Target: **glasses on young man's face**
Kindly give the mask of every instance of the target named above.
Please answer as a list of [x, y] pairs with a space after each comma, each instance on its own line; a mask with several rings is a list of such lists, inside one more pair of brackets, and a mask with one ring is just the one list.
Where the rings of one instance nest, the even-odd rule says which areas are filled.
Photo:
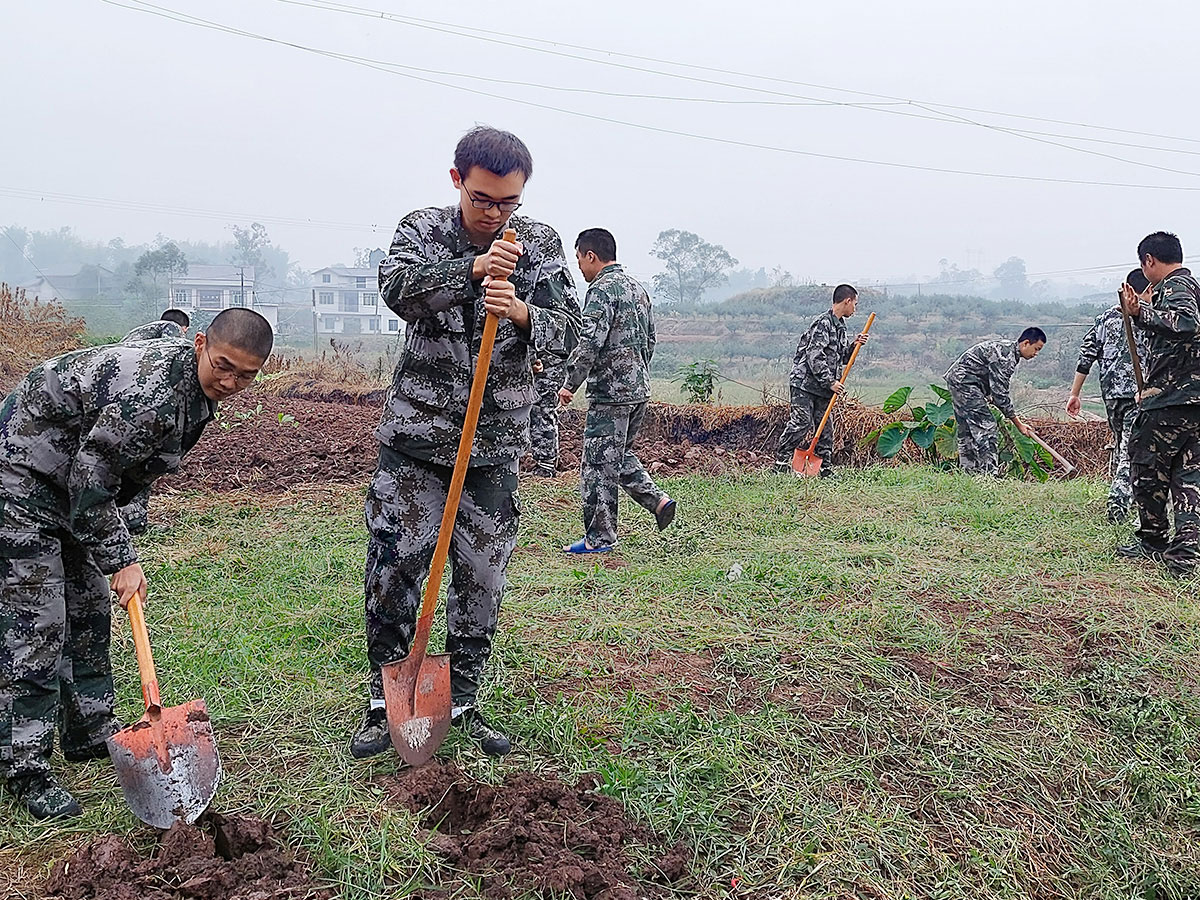
[[259, 374], [257, 370], [250, 374], [243, 373], [224, 362], [214, 361], [206, 344], [204, 351], [209, 361], [211, 369], [217, 375], [219, 380], [232, 377], [238, 386], [245, 387], [252, 383]]
[[502, 213], [511, 213], [521, 206], [521, 202], [515, 201], [497, 201], [484, 198], [476, 197], [463, 182], [462, 186], [474, 208], [482, 210], [489, 210], [495, 208], [499, 209]]

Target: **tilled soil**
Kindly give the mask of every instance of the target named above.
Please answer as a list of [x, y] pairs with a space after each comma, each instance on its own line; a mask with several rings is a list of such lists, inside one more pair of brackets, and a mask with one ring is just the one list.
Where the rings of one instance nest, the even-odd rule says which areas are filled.
[[[429, 831], [428, 846], [454, 869], [464, 870], [479, 879], [482, 897], [505, 899], [529, 893], [546, 897], [570, 896], [587, 900], [629, 900], [666, 895], [665, 885], [686, 882], [692, 855], [683, 844], [667, 848], [647, 829], [629, 820], [620, 802], [597, 792], [597, 776], [585, 776], [573, 785], [529, 772], [510, 773], [499, 787], [475, 782], [456, 765], [434, 762], [382, 779], [392, 802], [421, 815], [421, 826]], [[637, 851], [654, 862], [638, 864], [633, 854]]]
[[43, 888], [47, 900], [327, 900], [335, 894], [314, 881], [307, 868], [280, 845], [271, 824], [261, 820], [209, 814], [200, 826], [175, 825], [163, 835], [150, 857], [140, 857], [122, 837], [111, 833], [92, 840], [55, 865]]

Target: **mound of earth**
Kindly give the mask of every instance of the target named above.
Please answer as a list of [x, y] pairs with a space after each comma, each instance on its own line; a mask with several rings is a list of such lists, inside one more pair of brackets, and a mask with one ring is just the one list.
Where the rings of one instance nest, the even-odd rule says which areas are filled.
[[[619, 801], [598, 793], [598, 777], [586, 776], [573, 785], [527, 772], [510, 773], [499, 787], [477, 783], [454, 764], [432, 763], [382, 779], [393, 802], [421, 815], [421, 826], [430, 831], [428, 846], [451, 866], [479, 878], [483, 897], [505, 899], [529, 893], [544, 897], [570, 896], [587, 900], [628, 900], [666, 895], [665, 885], [681, 883], [688, 877], [691, 854], [683, 844], [668, 849], [646, 828], [630, 821]], [[631, 852], [638, 848], [654, 862], [637, 865]]]
[[329, 900], [334, 892], [317, 884], [304, 866], [280, 845], [271, 824], [255, 818], [226, 818], [214, 813], [207, 816], [201, 827], [178, 824], [163, 834], [151, 856], [141, 858], [121, 836], [110, 834], [91, 841], [55, 865], [43, 889], [48, 900], [297, 900]]

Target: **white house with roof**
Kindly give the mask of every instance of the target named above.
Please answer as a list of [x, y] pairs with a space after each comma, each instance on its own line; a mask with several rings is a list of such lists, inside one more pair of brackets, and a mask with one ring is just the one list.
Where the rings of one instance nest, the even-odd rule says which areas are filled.
[[207, 311], [216, 312], [233, 307], [247, 307], [263, 315], [271, 324], [273, 331], [278, 331], [278, 304], [260, 302], [255, 295], [255, 268], [251, 266], [190, 264], [186, 274], [172, 276], [170, 284], [170, 306], [192, 312]]
[[396, 314], [380, 301], [378, 290], [378, 267], [349, 267], [337, 265], [317, 270], [312, 273], [312, 302], [317, 333], [332, 335], [378, 335], [396, 337], [404, 332], [404, 324]]

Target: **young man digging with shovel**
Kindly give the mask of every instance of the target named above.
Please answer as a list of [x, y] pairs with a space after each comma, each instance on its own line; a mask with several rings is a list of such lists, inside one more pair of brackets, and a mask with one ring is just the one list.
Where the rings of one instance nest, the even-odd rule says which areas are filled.
[[[431, 565], [460, 438], [487, 312], [500, 319], [482, 406], [450, 546], [451, 575], [447, 612], [452, 718], [489, 756], [509, 753], [510, 739], [485, 719], [475, 704], [480, 680], [490, 654], [509, 561], [515, 545], [518, 526], [517, 465], [529, 442], [530, 409], [536, 397], [532, 366], [536, 353], [567, 354], [574, 345], [580, 313], [559, 236], [551, 227], [514, 214], [533, 168], [529, 150], [514, 134], [478, 126], [459, 141], [449, 176], [459, 199], [454, 206], [414, 211], [401, 220], [379, 273], [380, 297], [410, 325], [376, 436], [380, 444], [379, 465], [367, 492], [365, 515], [369, 534], [365, 579], [367, 655], [370, 668], [369, 703], [349, 748], [353, 757], [364, 758], [387, 751], [392, 745], [385, 703], [383, 668], [407, 657], [413, 641], [423, 585]], [[502, 239], [505, 226], [516, 231], [515, 243]]]
[[[795, 449], [809, 444], [819, 421], [833, 396], [844, 392], [844, 386], [839, 379], [842, 367], [849, 361], [854, 345], [866, 345], [868, 334], [860, 333], [852, 342], [848, 338], [844, 320], [855, 314], [858, 296], [855, 288], [847, 284], [840, 284], [834, 290], [831, 309], [814, 319], [798, 343], [790, 376], [791, 414], [778, 443], [775, 467], [778, 471], [791, 473]], [[833, 428], [829, 426], [822, 433], [817, 443], [816, 451], [821, 460], [820, 477], [832, 477]]]
[[118, 508], [161, 476], [175, 471], [216, 411], [217, 404], [251, 384], [273, 347], [270, 323], [250, 309], [226, 309], [192, 343], [177, 339], [98, 347], [68, 353], [36, 367], [0, 408], [0, 627], [0, 770], [9, 792], [37, 819], [77, 815], [81, 806], [49, 769], [56, 723], [64, 756], [71, 762], [107, 757], [106, 739], [120, 728], [113, 715], [114, 695], [109, 653], [111, 593], [125, 606], [135, 594], [145, 599], [148, 583]]
[[580, 340], [568, 363], [566, 381], [559, 393], [563, 405], [570, 403], [579, 387], [587, 382], [588, 405], [581, 465], [581, 489], [585, 534], [580, 540], [563, 548], [566, 553], [577, 554], [611, 552], [617, 540], [618, 487], [622, 489], [655, 517], [660, 532], [673, 522], [677, 503], [658, 489], [631, 448], [641, 425], [650, 396], [650, 364], [656, 339], [649, 295], [616, 261], [616, 242], [611, 232], [597, 228], [582, 231], [575, 244], [577, 264], [589, 286], [585, 299]]

